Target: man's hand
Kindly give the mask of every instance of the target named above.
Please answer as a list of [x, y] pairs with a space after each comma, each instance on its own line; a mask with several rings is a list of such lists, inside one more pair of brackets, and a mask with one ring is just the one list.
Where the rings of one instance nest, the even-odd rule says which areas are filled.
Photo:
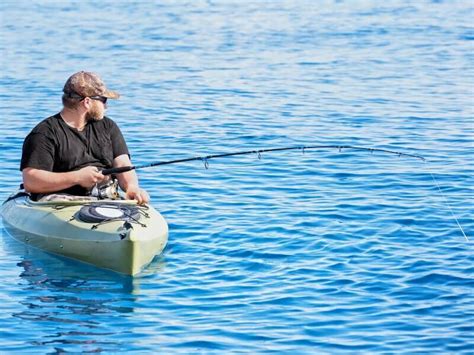
[[96, 185], [96, 184], [100, 183], [106, 179], [106, 176], [103, 175], [97, 167], [89, 166], [81, 169], [75, 172], [77, 181], [77, 184], [82, 186], [82, 187], [90, 189]]
[[129, 186], [126, 192], [126, 198], [128, 199], [132, 199], [136, 200], [139, 205], [145, 204], [149, 202], [150, 199], [148, 193], [144, 190], [134, 185], [130, 185], [132, 186]]

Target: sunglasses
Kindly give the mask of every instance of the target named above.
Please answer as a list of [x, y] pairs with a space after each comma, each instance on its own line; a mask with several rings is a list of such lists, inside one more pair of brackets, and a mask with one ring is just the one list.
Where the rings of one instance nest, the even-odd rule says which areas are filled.
[[[105, 105], [107, 102], [108, 98], [103, 96], [89, 96], [89, 98], [95, 100], [100, 101]], [[85, 99], [86, 97], [79, 95], [75, 93], [71, 93], [70, 95], [69, 93], [69, 97], [74, 98], [82, 100], [81, 101]]]
[[107, 97], [101, 96], [91, 96], [88, 98], [95, 100], [101, 101], [104, 104], [106, 104], [108, 99]]

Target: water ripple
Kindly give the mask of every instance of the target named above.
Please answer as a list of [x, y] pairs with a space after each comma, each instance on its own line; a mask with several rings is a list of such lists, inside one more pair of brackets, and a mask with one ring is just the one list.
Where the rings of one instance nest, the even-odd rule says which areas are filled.
[[[151, 194], [153, 205], [166, 217], [170, 228], [169, 245], [138, 278], [125, 277], [40, 252], [17, 243], [1, 228], [0, 248], [1, 262], [0, 346], [4, 352], [111, 352], [248, 353], [472, 353], [474, 315], [472, 242], [474, 238], [473, 209], [472, 44], [472, 5], [465, 2], [422, 1], [417, 4], [325, 1], [319, 7], [309, 0], [272, 2], [169, 2], [101, 3], [86, 1], [64, 4], [56, 2], [2, 2], [0, 100], [2, 120], [0, 181], [3, 199], [20, 184], [19, 163], [23, 138], [39, 120], [58, 111], [64, 79], [75, 70], [86, 69], [101, 73], [107, 83], [123, 96], [109, 105], [108, 114], [121, 126], [136, 164], [237, 151], [313, 144], [369, 146], [426, 156], [427, 163], [401, 157], [344, 150], [285, 152], [211, 160], [208, 171], [200, 161], [139, 171], [141, 183]], [[457, 218], [470, 240], [466, 241], [453, 216]]]

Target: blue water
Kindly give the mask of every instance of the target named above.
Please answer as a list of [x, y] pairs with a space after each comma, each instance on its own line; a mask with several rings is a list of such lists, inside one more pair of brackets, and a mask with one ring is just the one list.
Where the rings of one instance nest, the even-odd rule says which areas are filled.
[[60, 353], [64, 352], [207, 353], [473, 353], [474, 337], [473, 197], [474, 109], [474, 11], [472, 1], [195, 1], [4, 1], [0, 3], [0, 133], [0, 197], [1, 201], [20, 184], [19, 163], [23, 138], [38, 121], [59, 111], [62, 86], [69, 75], [83, 69], [100, 73], [108, 85], [122, 94], [122, 99], [109, 104], [108, 115], [121, 125], [136, 164], [208, 154], [309, 144], [361, 145], [424, 155], [429, 162], [383, 154], [332, 150], [275, 153], [211, 160], [207, 171], [200, 161], [139, 171], [141, 183], [170, 225], [169, 245], [139, 277], [130, 278], [43, 253], [15, 242], [0, 225], [0, 348], [2, 352]]

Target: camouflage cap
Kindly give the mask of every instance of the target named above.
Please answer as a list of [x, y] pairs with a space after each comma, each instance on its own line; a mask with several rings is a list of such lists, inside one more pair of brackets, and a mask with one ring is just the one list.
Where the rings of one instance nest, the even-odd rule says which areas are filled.
[[104, 83], [98, 75], [90, 72], [81, 71], [72, 75], [66, 82], [62, 91], [66, 94], [71, 95], [75, 94], [83, 97], [100, 96], [106, 97], [112, 99], [116, 99], [120, 97], [118, 93], [107, 89]]

